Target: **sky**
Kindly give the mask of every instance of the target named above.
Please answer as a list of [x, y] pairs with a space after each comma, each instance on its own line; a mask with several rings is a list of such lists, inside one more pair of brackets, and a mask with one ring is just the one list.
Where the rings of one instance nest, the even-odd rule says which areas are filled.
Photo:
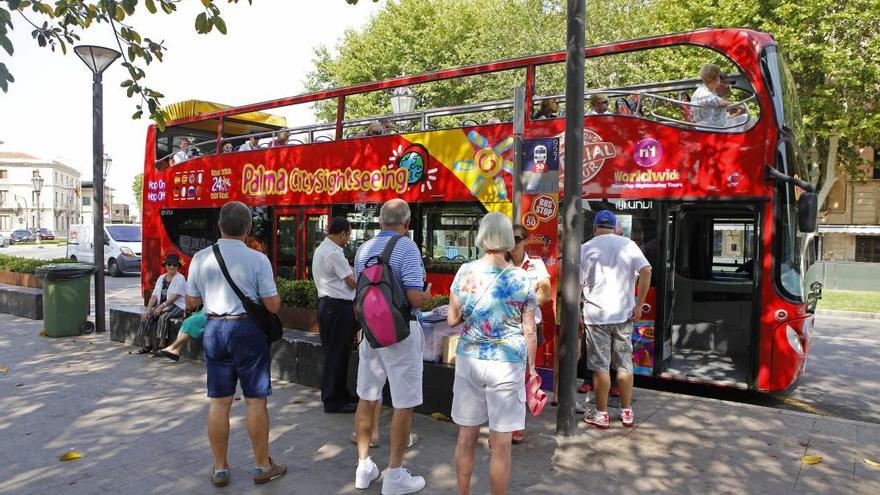
[[[321, 45], [334, 48], [347, 29], [361, 29], [385, 3], [362, 0], [354, 7], [343, 0], [255, 0], [251, 7], [243, 0], [237, 5], [220, 2], [229, 33], [225, 37], [214, 31], [206, 36], [195, 33], [194, 18], [202, 10], [200, 1], [188, 0], [172, 15], [142, 13], [131, 19], [130, 23], [142, 36], [164, 41], [168, 50], [164, 62], [151, 64], [147, 69], [147, 85], [165, 95], [164, 104], [191, 99], [198, 99], [233, 105], [242, 105], [304, 93], [305, 76], [312, 68], [314, 49]], [[91, 180], [92, 132], [91, 107], [91, 73], [72, 51], [65, 56], [37, 46], [23, 20], [14, 18], [16, 28], [11, 35], [16, 51], [11, 59], [2, 51], [0, 57], [15, 78], [9, 92], [0, 94], [0, 151], [28, 153], [46, 159], [59, 161], [82, 171], [82, 180]], [[106, 182], [115, 189], [114, 202], [135, 204], [131, 188], [134, 176], [143, 171], [147, 119], [131, 120], [137, 100], [127, 98], [120, 84], [128, 76], [118, 59], [104, 74], [104, 150], [114, 159]], [[108, 25], [95, 25], [82, 36], [82, 43], [112, 47], [116, 45]]]

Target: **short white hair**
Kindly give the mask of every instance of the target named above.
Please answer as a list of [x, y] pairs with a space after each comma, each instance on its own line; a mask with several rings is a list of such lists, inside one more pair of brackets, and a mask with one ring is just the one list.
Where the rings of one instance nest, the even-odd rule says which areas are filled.
[[399, 198], [395, 198], [388, 201], [383, 204], [380, 210], [379, 219], [380, 224], [384, 226], [405, 226], [409, 222], [411, 214], [410, 209], [407, 202]]
[[480, 223], [476, 239], [476, 243], [477, 247], [484, 251], [510, 251], [515, 245], [511, 220], [505, 214], [498, 212], [492, 212], [483, 217]]

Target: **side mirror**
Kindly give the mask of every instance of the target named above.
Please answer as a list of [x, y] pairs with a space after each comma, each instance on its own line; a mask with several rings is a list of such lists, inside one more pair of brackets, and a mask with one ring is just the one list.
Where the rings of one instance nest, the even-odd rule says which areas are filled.
[[104, 245], [109, 246], [110, 246], [110, 242], [108, 238], [107, 240], [105, 237], [104, 241]]
[[817, 194], [813, 192], [803, 192], [798, 199], [797, 204], [798, 227], [800, 232], [807, 233], [812, 233], [816, 232], [817, 226], [818, 202]]

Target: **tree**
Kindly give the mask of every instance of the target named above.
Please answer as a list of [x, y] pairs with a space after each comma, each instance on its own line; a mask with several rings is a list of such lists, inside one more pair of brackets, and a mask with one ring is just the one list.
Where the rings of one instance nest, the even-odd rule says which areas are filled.
[[[106, 23], [114, 34], [118, 49], [123, 55], [123, 65], [128, 72], [130, 78], [122, 82], [128, 97], [138, 96], [140, 100], [132, 117], [136, 119], [141, 117], [145, 111], [162, 128], [167, 117], [161, 108], [162, 93], [145, 85], [146, 67], [155, 61], [161, 62], [166, 49], [163, 43], [142, 35], [125, 20], [142, 10], [140, 0], [104, 0], [89, 2], [81, 0], [57, 0], [53, 2], [34, 0], [6, 0], [0, 3], [0, 45], [10, 57], [14, 54], [14, 46], [8, 35], [16, 26], [28, 25], [32, 29], [31, 34], [40, 47], [46, 47], [53, 51], [59, 50], [66, 55], [69, 46], [77, 42], [82, 32]], [[195, 17], [195, 31], [200, 34], [206, 34], [215, 29], [222, 34], [226, 34], [227, 28], [220, 9], [216, 4], [219, 0], [201, 0], [204, 10]], [[144, 0], [142, 5], [150, 14], [156, 14], [160, 11], [169, 15], [174, 13], [180, 0]], [[0, 62], [0, 89], [7, 93], [10, 82], [14, 82], [14, 78], [5, 63]], [[227, 0], [228, 3], [239, 3], [239, 0]], [[247, 0], [250, 5], [253, 0]]]
[[144, 174], [139, 172], [134, 178], [132, 186], [132, 191], [139, 211], [144, 211], [142, 210], [143, 198], [143, 182]]

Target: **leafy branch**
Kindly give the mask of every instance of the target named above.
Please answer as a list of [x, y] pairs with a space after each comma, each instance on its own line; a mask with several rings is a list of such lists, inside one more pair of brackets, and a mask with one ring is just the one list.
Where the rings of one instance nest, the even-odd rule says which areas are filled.
[[[164, 127], [168, 116], [161, 106], [163, 94], [145, 85], [146, 67], [155, 61], [162, 62], [166, 49], [163, 41], [158, 41], [142, 35], [131, 25], [124, 22], [142, 6], [151, 14], [162, 12], [167, 15], [175, 13], [181, 0], [112, 0], [87, 1], [81, 0], [57, 0], [53, 2], [37, 0], [0, 0], [0, 47], [11, 57], [14, 53], [14, 47], [9, 35], [14, 26], [12, 14], [17, 13], [21, 19], [33, 28], [31, 35], [40, 47], [47, 47], [54, 52], [58, 48], [63, 54], [67, 54], [67, 47], [80, 41], [80, 33], [97, 25], [105, 24], [111, 29], [123, 59], [122, 66], [127, 70], [129, 78], [120, 83], [129, 98], [136, 97], [140, 99], [132, 118], [137, 119], [142, 117], [145, 110], [160, 129]], [[214, 29], [225, 35], [227, 28], [217, 0], [200, 0], [204, 9], [195, 19], [195, 29], [198, 34], [208, 34]], [[5, 63], [0, 62], [0, 90], [7, 92], [14, 78]], [[240, 0], [227, 0], [227, 3], [237, 4]], [[252, 4], [253, 0], [247, 0], [248, 4]]]

